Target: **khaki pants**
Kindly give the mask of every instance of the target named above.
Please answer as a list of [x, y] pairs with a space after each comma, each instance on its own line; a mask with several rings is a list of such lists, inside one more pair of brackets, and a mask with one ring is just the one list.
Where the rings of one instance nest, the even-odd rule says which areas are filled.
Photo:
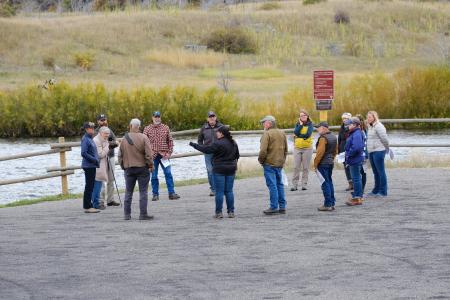
[[311, 148], [307, 149], [293, 148], [294, 166], [294, 170], [292, 180], [292, 186], [297, 189], [300, 175], [300, 171], [302, 171], [302, 187], [306, 187], [308, 182], [308, 177], [310, 165], [312, 157], [313, 149]]
[[114, 169], [115, 163], [115, 157], [109, 157], [108, 175], [108, 179], [107, 184], [103, 183], [101, 192], [99, 200], [99, 204], [101, 205], [105, 205], [105, 197], [108, 204], [114, 201], [114, 191], [115, 193], [114, 186], [114, 181], [113, 173], [113, 169], [110, 168], [111, 165]]

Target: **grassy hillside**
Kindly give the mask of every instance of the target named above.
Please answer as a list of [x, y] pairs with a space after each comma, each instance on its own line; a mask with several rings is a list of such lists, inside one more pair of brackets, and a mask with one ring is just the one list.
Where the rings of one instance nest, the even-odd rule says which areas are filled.
[[[207, 11], [203, 10], [181, 10], [175, 9], [140, 11], [129, 9], [123, 12], [96, 13], [87, 15], [69, 14], [65, 15], [49, 14], [20, 15], [14, 18], [0, 19], [0, 89], [12, 89], [32, 83], [40, 83], [52, 77], [74, 84], [87, 81], [100, 82], [111, 88], [123, 87], [177, 85], [195, 86], [204, 89], [216, 86], [221, 73], [230, 75], [230, 90], [242, 98], [277, 98], [293, 87], [310, 84], [312, 69], [331, 68], [337, 70], [337, 78], [343, 80], [356, 74], [375, 71], [390, 73], [402, 67], [449, 63], [450, 36], [450, 6], [449, 2], [359, 1], [339, 1], [335, 0], [307, 6], [298, 1], [276, 2], [280, 5], [246, 4]], [[240, 27], [256, 40], [258, 50], [256, 54], [237, 55], [201, 51], [197, 53], [183, 50], [185, 44], [203, 44], [205, 38], [218, 28]], [[82, 70], [75, 63], [76, 55], [94, 60], [89, 71]], [[349, 24], [338, 24], [334, 22], [335, 13], [339, 11], [350, 18]], [[53, 64], [57, 65], [55, 72]]]

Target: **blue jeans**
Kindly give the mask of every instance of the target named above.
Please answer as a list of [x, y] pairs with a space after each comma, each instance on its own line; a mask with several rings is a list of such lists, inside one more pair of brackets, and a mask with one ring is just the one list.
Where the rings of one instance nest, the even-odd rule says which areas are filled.
[[267, 165], [263, 165], [264, 172], [264, 176], [266, 181], [266, 184], [269, 190], [270, 196], [270, 208], [275, 210], [280, 209], [286, 209], [286, 203], [284, 187], [282, 180], [282, 168], [274, 167]]
[[227, 208], [227, 213], [234, 212], [234, 198], [233, 187], [235, 175], [224, 175], [213, 173], [214, 181], [216, 187], [215, 194], [215, 200], [216, 204], [215, 213], [222, 213], [223, 203], [223, 198], [225, 194]]
[[92, 205], [93, 207], [98, 209], [99, 207], [99, 202], [100, 194], [102, 189], [103, 183], [102, 181], [95, 181], [94, 186], [93, 192], [92, 195]]
[[171, 173], [171, 166], [169, 166], [165, 168], [161, 163], [162, 156], [159, 153], [154, 160], [154, 167], [151, 178], [152, 190], [153, 195], [159, 195], [159, 187], [158, 170], [160, 165], [163, 170], [167, 187], [169, 194], [173, 194], [175, 193], [174, 186], [174, 182], [173, 177]]
[[210, 189], [213, 193], [215, 190], [214, 180], [213, 171], [213, 167], [212, 162], [213, 154], [204, 154], [205, 163], [207, 171], [208, 176], [208, 180], [210, 187]]
[[325, 180], [321, 186], [324, 197], [324, 206], [329, 207], [333, 207], [335, 206], [334, 185], [333, 187], [332, 174], [334, 165], [319, 165], [317, 169], [321, 174], [324, 178]]
[[348, 167], [349, 169], [351, 174], [353, 185], [354, 190], [351, 194], [353, 199], [358, 198], [362, 198], [363, 196], [363, 188], [361, 171], [362, 167], [362, 163], [358, 163], [360, 164], [350, 165]]
[[369, 159], [372, 169], [374, 176], [375, 185], [372, 191], [373, 194], [378, 194], [383, 196], [387, 196], [387, 179], [385, 169], [384, 161], [385, 155], [385, 151], [377, 151], [369, 153]]

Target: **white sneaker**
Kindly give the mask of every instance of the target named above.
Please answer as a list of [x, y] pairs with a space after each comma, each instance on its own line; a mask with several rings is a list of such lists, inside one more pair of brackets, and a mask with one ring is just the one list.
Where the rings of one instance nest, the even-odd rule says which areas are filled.
[[85, 213], [97, 213], [101, 211], [95, 208], [88, 208], [90, 209], [85, 209]]

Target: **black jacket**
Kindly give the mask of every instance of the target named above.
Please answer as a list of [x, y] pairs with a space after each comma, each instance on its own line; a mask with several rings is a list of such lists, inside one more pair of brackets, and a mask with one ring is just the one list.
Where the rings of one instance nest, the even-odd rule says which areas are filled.
[[338, 134], [338, 153], [346, 152], [345, 151], [346, 139], [348, 138], [349, 134], [348, 129], [342, 124]]
[[238, 147], [236, 143], [225, 138], [221, 138], [209, 146], [192, 143], [190, 145], [199, 151], [208, 154], [213, 154], [213, 158], [212, 162], [213, 168], [213, 173], [224, 175], [234, 175], [237, 169], [237, 162], [240, 156]]
[[198, 137], [198, 144], [201, 145], [210, 145], [217, 140], [214, 130], [224, 125], [217, 120], [215, 126], [211, 127], [207, 121], [201, 128]]

